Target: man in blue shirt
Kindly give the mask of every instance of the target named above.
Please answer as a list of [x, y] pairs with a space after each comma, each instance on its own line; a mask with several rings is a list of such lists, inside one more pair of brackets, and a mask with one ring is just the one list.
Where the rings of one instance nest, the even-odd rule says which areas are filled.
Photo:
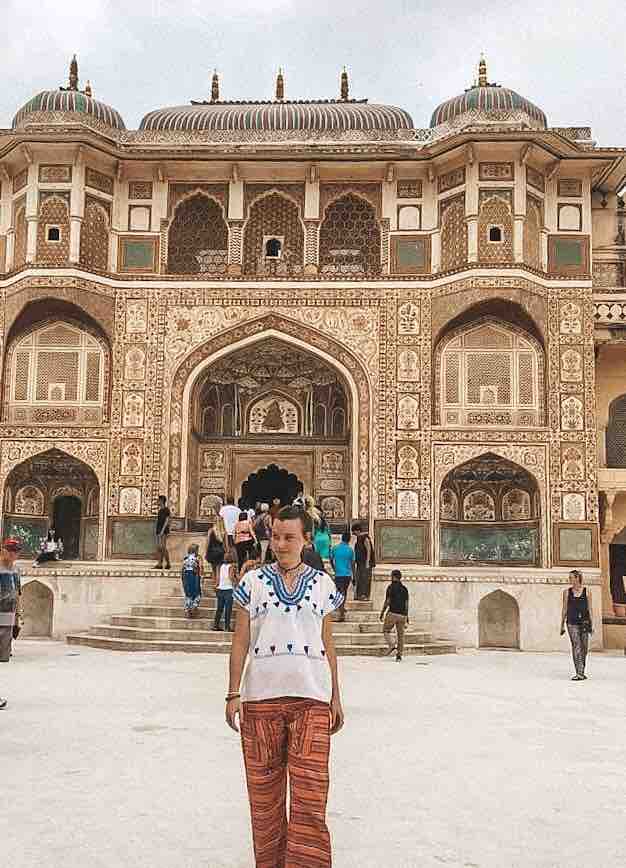
[[351, 536], [349, 532], [342, 533], [342, 541], [331, 549], [330, 559], [335, 575], [335, 583], [338, 590], [342, 593], [344, 600], [339, 610], [340, 614], [339, 621], [345, 621], [345, 604], [350, 583], [353, 579], [354, 567], [354, 552], [349, 543]]

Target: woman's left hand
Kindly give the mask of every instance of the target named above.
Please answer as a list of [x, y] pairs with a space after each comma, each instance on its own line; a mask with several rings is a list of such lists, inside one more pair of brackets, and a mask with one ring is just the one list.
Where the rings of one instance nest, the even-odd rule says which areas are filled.
[[344, 724], [344, 714], [341, 702], [338, 698], [333, 697], [330, 704], [331, 720], [331, 730], [330, 728], [331, 735], [333, 735], [340, 731]]

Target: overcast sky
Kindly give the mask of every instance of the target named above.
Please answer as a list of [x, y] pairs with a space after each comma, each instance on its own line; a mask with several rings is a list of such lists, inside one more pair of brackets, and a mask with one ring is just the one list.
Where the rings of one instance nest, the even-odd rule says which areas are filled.
[[550, 126], [589, 125], [600, 145], [626, 146], [626, 52], [624, 46], [626, 6], [622, 0], [555, 0], [518, 3], [420, 2], [413, 0], [229, 0], [225, 3], [195, 0], [0, 0], [3, 11], [1, 64], [4, 84], [0, 93], [0, 127], [8, 127], [16, 110], [38, 91], [65, 83], [71, 53], [78, 53], [81, 86], [90, 78], [95, 96], [119, 109], [128, 128], [136, 128], [143, 114], [152, 109], [204, 98], [209, 93], [212, 68], [220, 70], [222, 99], [265, 99], [273, 97], [273, 83], [278, 65], [284, 66], [287, 99], [337, 97], [342, 64], [347, 64], [351, 81], [351, 96], [398, 105], [409, 111], [416, 126], [427, 126], [436, 103], [461, 92], [471, 84], [481, 49], [487, 57], [489, 79], [508, 86], [535, 102], [546, 112]]

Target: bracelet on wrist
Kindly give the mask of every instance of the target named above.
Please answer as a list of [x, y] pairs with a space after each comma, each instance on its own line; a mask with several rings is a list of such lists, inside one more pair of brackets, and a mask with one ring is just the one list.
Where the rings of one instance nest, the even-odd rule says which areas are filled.
[[240, 697], [240, 693], [236, 692], [232, 693], [228, 693], [225, 698], [225, 701], [228, 702], [233, 699], [238, 698]]

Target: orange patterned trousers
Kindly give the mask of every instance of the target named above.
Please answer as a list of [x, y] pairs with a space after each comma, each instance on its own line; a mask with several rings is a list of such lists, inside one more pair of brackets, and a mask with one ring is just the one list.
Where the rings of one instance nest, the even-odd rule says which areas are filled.
[[[278, 699], [244, 703], [241, 733], [251, 813], [256, 868], [331, 868], [330, 838], [325, 819], [329, 785], [330, 711], [327, 704], [313, 700], [286, 697]], [[289, 776], [289, 822], [286, 810], [287, 782]]]

